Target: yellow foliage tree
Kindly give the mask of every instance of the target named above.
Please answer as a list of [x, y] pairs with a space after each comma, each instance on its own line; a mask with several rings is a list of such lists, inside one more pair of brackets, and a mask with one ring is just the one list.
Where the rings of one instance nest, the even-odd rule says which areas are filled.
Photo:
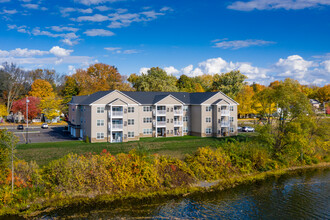
[[255, 105], [255, 101], [253, 98], [255, 93], [254, 92], [252, 87], [247, 85], [245, 85], [242, 90], [238, 93], [236, 97], [236, 101], [239, 103], [238, 110], [238, 114], [242, 116], [243, 115], [251, 114], [255, 114], [257, 113], [253, 107]]
[[46, 118], [51, 120], [59, 116], [60, 116], [61, 111], [60, 110], [60, 106], [62, 102], [62, 100], [49, 96], [50, 97], [45, 97], [40, 101], [40, 105], [39, 106], [41, 110], [41, 111], [45, 116]]
[[0, 104], [0, 117], [3, 117], [8, 115], [7, 110], [7, 108], [4, 104]]
[[30, 96], [39, 97], [39, 98], [50, 97], [55, 97], [55, 93], [53, 92], [53, 88], [49, 82], [45, 80], [40, 79], [36, 79], [31, 86], [31, 90], [29, 93]]
[[195, 83], [194, 88], [195, 86], [195, 92], [205, 92], [205, 91], [201, 84], [199, 83]]

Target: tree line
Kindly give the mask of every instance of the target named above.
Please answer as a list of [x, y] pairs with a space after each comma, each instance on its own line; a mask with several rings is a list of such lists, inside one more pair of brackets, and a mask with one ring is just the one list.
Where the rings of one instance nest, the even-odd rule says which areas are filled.
[[[72, 96], [81, 95], [88, 95], [100, 91], [115, 90], [128, 91], [156, 91], [179, 92], [198, 92], [221, 91], [237, 101], [239, 103], [238, 112], [241, 115], [254, 114], [261, 114], [274, 111], [274, 103], [267, 105], [265, 99], [275, 86], [279, 84], [279, 81], [274, 81], [268, 87], [255, 83], [249, 86], [246, 82], [247, 77], [237, 70], [219, 74], [211, 75], [206, 74], [194, 77], [190, 77], [186, 75], [182, 75], [178, 78], [172, 75], [167, 74], [164, 70], [158, 67], [153, 67], [146, 72], [139, 75], [134, 73], [128, 77], [121, 75], [116, 67], [102, 63], [98, 63], [91, 65], [86, 69], [79, 69], [72, 75], [59, 74], [55, 70], [43, 69], [38, 69], [27, 71], [14, 64], [3, 63], [0, 72], [0, 117], [8, 115], [11, 112], [15, 113], [19, 111], [25, 114], [25, 107], [26, 97], [28, 96], [30, 101], [29, 106], [29, 120], [42, 113], [49, 119], [56, 117], [60, 112], [67, 113], [67, 103], [71, 100]], [[294, 82], [299, 85], [299, 90], [309, 98], [315, 98], [322, 102], [329, 102], [330, 84], [323, 87], [301, 85], [296, 81]]]

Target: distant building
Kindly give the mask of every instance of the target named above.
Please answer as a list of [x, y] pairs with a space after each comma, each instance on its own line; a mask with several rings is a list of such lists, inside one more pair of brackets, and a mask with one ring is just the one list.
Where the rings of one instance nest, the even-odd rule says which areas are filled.
[[321, 103], [318, 101], [314, 99], [310, 99], [310, 102], [313, 107], [313, 108], [318, 109], [320, 108]]
[[85, 139], [88, 136], [91, 142], [124, 142], [137, 140], [141, 137], [167, 137], [188, 135], [192, 135], [204, 137], [209, 137], [213, 136], [217, 137], [228, 136], [237, 134], [237, 107], [238, 103], [221, 92], [190, 93], [182, 92], [124, 92], [113, 90], [111, 91], [102, 91], [86, 96], [74, 96], [69, 104], [69, 113], [68, 122], [71, 135]]

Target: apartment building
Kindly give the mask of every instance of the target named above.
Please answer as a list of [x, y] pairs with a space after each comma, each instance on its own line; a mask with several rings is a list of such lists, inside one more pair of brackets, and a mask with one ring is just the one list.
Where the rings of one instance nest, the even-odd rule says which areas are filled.
[[167, 137], [189, 135], [205, 137], [213, 136], [217, 137], [237, 135], [237, 107], [238, 103], [221, 92], [190, 93], [182, 92], [133, 92], [113, 90], [111, 91], [102, 91], [86, 96], [74, 96], [69, 104], [69, 129], [72, 136], [85, 139], [88, 135], [90, 142], [123, 142], [139, 140], [140, 137]]

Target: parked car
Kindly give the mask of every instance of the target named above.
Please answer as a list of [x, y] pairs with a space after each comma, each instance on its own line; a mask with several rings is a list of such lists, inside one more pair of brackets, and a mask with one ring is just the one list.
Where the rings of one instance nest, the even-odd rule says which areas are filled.
[[253, 132], [256, 130], [252, 127], [251, 127], [245, 126], [247, 127], [242, 127], [242, 131], [245, 132]]
[[42, 129], [48, 129], [48, 124], [47, 123], [43, 123], [41, 126]]
[[18, 125], [17, 128], [17, 130], [24, 130], [24, 126], [22, 125]]

